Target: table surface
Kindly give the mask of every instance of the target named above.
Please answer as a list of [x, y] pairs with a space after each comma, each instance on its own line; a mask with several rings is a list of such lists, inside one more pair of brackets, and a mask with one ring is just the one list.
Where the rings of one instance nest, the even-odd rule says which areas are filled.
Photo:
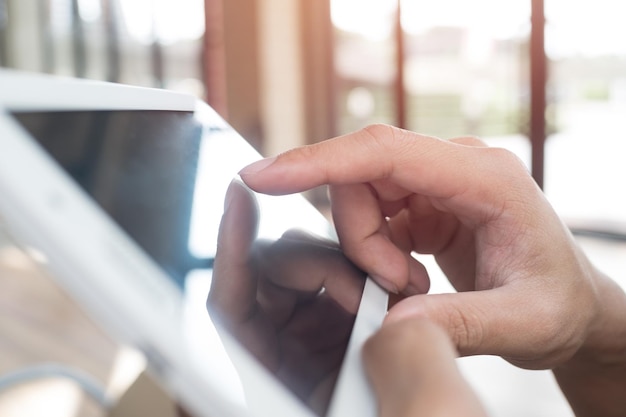
[[[62, 291], [45, 271], [23, 251], [13, 244], [1, 228], [0, 223], [0, 375], [44, 363], [58, 363], [79, 369], [90, 375], [103, 386], [107, 385], [118, 349], [117, 343], [100, 329], [67, 294]], [[0, 391], [0, 416], [99, 416], [105, 414], [96, 403], [88, 399], [76, 385], [65, 379], [46, 378], [29, 383], [20, 384], [16, 388]]]

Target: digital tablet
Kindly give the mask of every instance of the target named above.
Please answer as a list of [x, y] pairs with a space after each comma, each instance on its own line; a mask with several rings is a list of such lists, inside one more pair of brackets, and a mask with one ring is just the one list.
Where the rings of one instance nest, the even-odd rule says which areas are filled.
[[361, 366], [360, 351], [363, 341], [380, 326], [387, 307], [387, 294], [343, 256], [328, 221], [299, 195], [272, 197], [255, 194], [236, 179], [238, 170], [261, 156], [206, 104], [181, 93], [7, 71], [0, 71], [0, 214], [15, 240], [44, 254], [49, 272], [95, 319], [116, 336], [145, 354], [151, 371], [183, 406], [196, 416], [376, 416], [377, 407]]

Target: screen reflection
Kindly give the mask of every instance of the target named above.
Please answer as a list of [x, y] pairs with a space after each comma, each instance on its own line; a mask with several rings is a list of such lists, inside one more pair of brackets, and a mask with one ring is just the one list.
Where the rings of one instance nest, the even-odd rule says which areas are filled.
[[[240, 382], [245, 392], [244, 402], [254, 411], [254, 395], [264, 395], [257, 379], [250, 379], [249, 364], [239, 363], [222, 332], [227, 332], [285, 387], [318, 415], [325, 415], [347, 346], [365, 282], [365, 275], [344, 257], [332, 235], [332, 228], [322, 215], [298, 195], [275, 197], [254, 194], [239, 181], [231, 181], [241, 167], [259, 158], [258, 154], [208, 106], [200, 104], [195, 112], [153, 111], [63, 111], [15, 113], [16, 119], [94, 200], [168, 275], [184, 294], [186, 311], [180, 322], [190, 352], [205, 368], [206, 373], [219, 379], [223, 388], [239, 399]], [[237, 375], [223, 355], [229, 355]]]
[[346, 259], [335, 242], [295, 229], [288, 230], [276, 240], [258, 238], [259, 212], [255, 195], [236, 179], [231, 184], [226, 194], [224, 214], [220, 226], [212, 281], [207, 303], [208, 310], [219, 331], [228, 331], [241, 343], [271, 372], [318, 415], [324, 415], [329, 403], [347, 345], [358, 307], [365, 280], [364, 274]]

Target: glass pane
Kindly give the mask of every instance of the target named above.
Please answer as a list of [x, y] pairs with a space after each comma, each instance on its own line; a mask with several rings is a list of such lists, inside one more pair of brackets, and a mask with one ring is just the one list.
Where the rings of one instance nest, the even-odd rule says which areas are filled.
[[546, 181], [545, 186], [548, 196], [561, 214], [568, 219], [581, 219], [594, 222], [596, 226], [614, 229], [616, 223], [626, 224], [626, 195], [623, 191], [626, 187], [626, 165], [623, 160], [626, 150], [626, 45], [626, 26], [622, 23], [626, 12], [626, 3], [612, 0], [597, 0], [593, 2], [573, 2], [566, 0], [546, 0], [546, 48], [549, 59], [549, 91], [555, 130], [546, 143]]
[[160, 0], [0, 0], [0, 65], [16, 69], [92, 79], [113, 81], [134, 85], [165, 88], [190, 93], [199, 97], [204, 95], [201, 61], [202, 39], [204, 32], [204, 0], [182, 0], [175, 2]]
[[120, 46], [123, 63], [121, 76], [124, 83], [163, 87], [170, 89], [187, 92], [199, 96], [203, 95], [200, 58], [204, 31], [204, 9], [202, 0], [185, 0], [174, 2], [163, 0], [117, 0], [119, 4], [120, 33], [121, 37]]
[[526, 0], [517, 0], [504, 2], [496, 0], [448, 0], [433, 2], [411, 0], [402, 2], [402, 23], [406, 36], [406, 58], [405, 69], [408, 100], [408, 127], [413, 130], [446, 138], [470, 134], [485, 137], [517, 136], [517, 140], [522, 139], [520, 133], [526, 132], [528, 94], [527, 53], [529, 32], [530, 2]]
[[373, 123], [391, 123], [395, 122], [392, 84], [395, 76], [395, 50], [393, 32], [397, 0], [331, 0], [332, 19], [335, 29], [335, 62], [337, 78], [338, 126], [339, 133], [349, 132]]

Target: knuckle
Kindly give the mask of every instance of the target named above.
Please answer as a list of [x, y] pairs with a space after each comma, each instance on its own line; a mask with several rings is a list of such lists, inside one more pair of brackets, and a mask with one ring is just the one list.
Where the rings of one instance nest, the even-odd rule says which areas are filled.
[[[386, 156], [383, 163], [385, 176], [389, 176], [394, 171], [395, 167], [403, 164], [412, 165], [414, 162], [412, 158], [417, 153], [423, 152], [422, 147], [425, 140], [433, 138], [385, 124], [374, 124], [366, 127], [362, 130], [365, 134], [364, 137], [367, 142], [365, 145], [378, 155]], [[422, 142], [414, 140], [420, 138]]]
[[404, 131], [393, 126], [385, 124], [373, 124], [364, 128], [363, 130], [372, 141], [382, 149], [387, 151], [395, 149], [399, 145], [404, 142]]
[[525, 173], [528, 173], [528, 169], [521, 159], [515, 154], [507, 149], [498, 147], [488, 147], [483, 149], [484, 151], [495, 165], [508, 170], [517, 172], [522, 171]]
[[460, 352], [465, 355], [474, 353], [479, 351], [484, 339], [484, 330], [477, 314], [473, 312], [465, 310], [463, 311], [455, 307], [448, 311], [448, 320], [447, 327], [455, 345]]
[[488, 147], [487, 143], [483, 141], [483, 140], [476, 136], [461, 136], [463, 137], [458, 137], [450, 139], [451, 142], [457, 143], [463, 145], [477, 147]]
[[393, 138], [395, 129], [393, 126], [381, 123], [377, 123], [366, 126], [363, 130], [373, 138], [380, 140], [387, 140]]

